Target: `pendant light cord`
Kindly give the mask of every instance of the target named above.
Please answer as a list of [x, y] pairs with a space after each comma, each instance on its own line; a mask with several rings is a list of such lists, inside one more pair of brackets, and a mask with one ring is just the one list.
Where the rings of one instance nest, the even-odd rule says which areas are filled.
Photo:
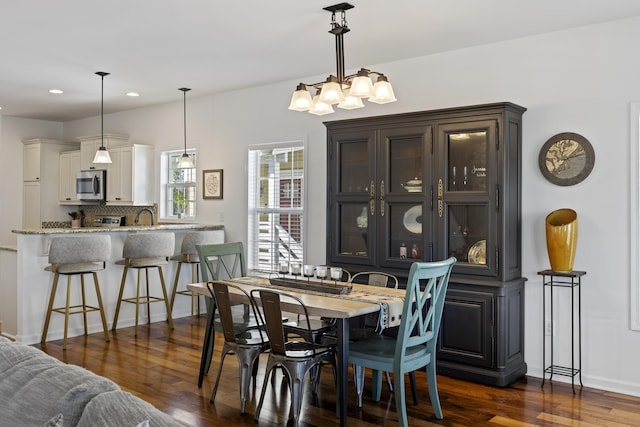
[[186, 92], [192, 89], [186, 88], [182, 87], [184, 88], [179, 88], [180, 91], [183, 91], [183, 103], [184, 121], [183, 119], [184, 127], [184, 155], [187, 155], [187, 150], [186, 145], [187, 141], [186, 132]]
[[105, 148], [104, 147], [104, 77], [110, 74], [111, 73], [105, 72], [96, 72], [95, 74], [101, 76], [101, 149]]

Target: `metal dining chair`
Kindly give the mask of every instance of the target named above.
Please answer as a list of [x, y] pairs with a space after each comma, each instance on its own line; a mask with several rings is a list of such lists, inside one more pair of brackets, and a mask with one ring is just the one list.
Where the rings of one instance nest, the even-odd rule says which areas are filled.
[[[281, 302], [299, 306], [303, 319], [309, 325], [309, 316], [307, 308], [301, 300], [295, 296], [287, 293], [264, 289], [253, 289], [249, 295], [257, 301], [256, 305], [262, 310], [271, 347], [268, 357], [260, 400], [255, 415], [256, 422], [258, 421], [270, 376], [274, 375], [276, 368], [281, 368], [286, 376], [291, 395], [291, 411], [293, 415], [294, 425], [298, 425], [302, 404], [302, 400], [306, 376], [314, 368], [325, 362], [332, 365], [335, 382], [336, 374], [335, 346], [323, 346], [313, 341], [307, 340], [286, 340], [282, 319], [284, 315]], [[321, 372], [317, 369], [313, 375], [316, 383]], [[311, 330], [306, 331], [310, 336]]]
[[[430, 399], [436, 418], [443, 419], [436, 381], [436, 345], [449, 278], [456, 259], [452, 257], [446, 260], [437, 262], [414, 262], [410, 269], [400, 327], [397, 338], [377, 334], [350, 344], [348, 359], [355, 369], [361, 370], [368, 367], [373, 370], [373, 381], [372, 394], [375, 401], [380, 401], [382, 379], [381, 372], [392, 372], [394, 379], [396, 409], [400, 426], [404, 427], [408, 425], [405, 397], [404, 374], [426, 368]], [[361, 406], [362, 384], [358, 384], [359, 405]]]
[[259, 355], [269, 349], [269, 342], [267, 334], [262, 325], [258, 323], [238, 332], [233, 317], [231, 301], [229, 295], [229, 289], [232, 288], [244, 294], [250, 302], [249, 306], [255, 318], [258, 318], [256, 307], [249, 295], [242, 289], [234, 285], [222, 282], [208, 282], [207, 287], [215, 302], [224, 336], [224, 345], [221, 351], [221, 357], [217, 376], [210, 401], [214, 403], [223, 369], [224, 361], [227, 354], [232, 353], [236, 355], [240, 367], [239, 387], [241, 403], [241, 413], [245, 413], [246, 402], [248, 397], [251, 377], [253, 377], [255, 388]]

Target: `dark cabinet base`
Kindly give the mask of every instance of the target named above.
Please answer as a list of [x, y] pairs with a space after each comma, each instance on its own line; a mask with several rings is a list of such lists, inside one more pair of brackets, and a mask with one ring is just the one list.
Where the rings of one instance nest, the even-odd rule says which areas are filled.
[[463, 280], [452, 277], [449, 286], [445, 300], [438, 344], [437, 367], [440, 374], [496, 386], [506, 386], [527, 373], [527, 366], [524, 360], [524, 278], [507, 282], [488, 282], [471, 279]]

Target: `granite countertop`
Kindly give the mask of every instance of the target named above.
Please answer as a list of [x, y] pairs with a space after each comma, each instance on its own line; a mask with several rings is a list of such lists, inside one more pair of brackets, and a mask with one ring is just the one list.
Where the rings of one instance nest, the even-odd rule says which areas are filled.
[[168, 230], [217, 230], [224, 229], [224, 224], [200, 224], [178, 223], [160, 223], [156, 225], [127, 226], [115, 227], [92, 227], [70, 228], [54, 228], [28, 229], [12, 230], [13, 233], [19, 234], [36, 235], [59, 234], [95, 233], [151, 231]]

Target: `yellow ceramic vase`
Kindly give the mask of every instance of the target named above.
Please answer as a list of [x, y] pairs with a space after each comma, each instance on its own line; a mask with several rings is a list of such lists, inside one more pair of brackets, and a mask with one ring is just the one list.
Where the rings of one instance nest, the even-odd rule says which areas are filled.
[[556, 272], [572, 272], [577, 243], [578, 224], [577, 213], [571, 209], [565, 208], [554, 211], [547, 215], [546, 220], [546, 238], [548, 254], [552, 270]]

